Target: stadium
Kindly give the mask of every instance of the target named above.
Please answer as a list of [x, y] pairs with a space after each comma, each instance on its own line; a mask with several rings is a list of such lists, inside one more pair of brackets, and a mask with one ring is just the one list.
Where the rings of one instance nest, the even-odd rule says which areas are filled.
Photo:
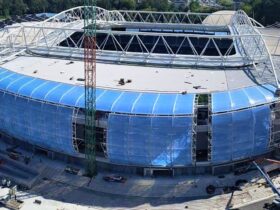
[[[280, 139], [279, 75], [280, 69], [280, 30], [272, 27], [266, 28], [246, 15], [243, 11], [222, 11], [211, 14], [157, 12], [139, 11], [109, 11], [97, 7], [97, 38], [96, 141], [98, 167], [118, 171], [149, 174], [159, 171], [170, 171], [174, 174], [213, 173], [232, 170], [235, 166], [257, 157], [271, 154], [278, 146]], [[77, 7], [62, 12], [44, 20], [23, 22], [4, 25], [0, 32], [0, 126], [1, 138], [6, 142], [28, 148], [55, 158], [63, 158], [69, 161], [82, 161], [85, 157], [85, 103], [84, 72], [84, 7]]]

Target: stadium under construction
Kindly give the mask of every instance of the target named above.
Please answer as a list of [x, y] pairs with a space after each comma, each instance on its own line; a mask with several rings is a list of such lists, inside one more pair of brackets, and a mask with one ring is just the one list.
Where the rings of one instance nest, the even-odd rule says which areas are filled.
[[[280, 29], [264, 27], [241, 11], [222, 11], [211, 14], [157, 12], [139, 11], [109, 11], [96, 7], [97, 28], [96, 33], [97, 78], [96, 97], [96, 156], [98, 167], [113, 170], [147, 174], [159, 170], [168, 170], [175, 174], [204, 173], [215, 173], [219, 171], [229, 171], [236, 165], [260, 156], [268, 155], [275, 150], [280, 142], [280, 117], [279, 90], [280, 64]], [[85, 110], [84, 69], [84, 15], [85, 7], [77, 7], [62, 12], [44, 20], [24, 22], [3, 27], [0, 32], [0, 126], [1, 138], [7, 142], [16, 144], [56, 158], [66, 158], [70, 161], [82, 161], [85, 157]]]

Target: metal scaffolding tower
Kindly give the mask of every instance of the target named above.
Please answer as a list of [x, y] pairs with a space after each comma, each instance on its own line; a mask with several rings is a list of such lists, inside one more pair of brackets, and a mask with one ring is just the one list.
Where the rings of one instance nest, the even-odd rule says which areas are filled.
[[84, 31], [85, 35], [84, 42], [84, 62], [85, 84], [85, 145], [86, 167], [86, 172], [88, 176], [92, 177], [97, 174], [96, 155], [96, 146], [95, 123], [96, 101], [96, 0], [84, 0], [85, 5], [84, 10]]

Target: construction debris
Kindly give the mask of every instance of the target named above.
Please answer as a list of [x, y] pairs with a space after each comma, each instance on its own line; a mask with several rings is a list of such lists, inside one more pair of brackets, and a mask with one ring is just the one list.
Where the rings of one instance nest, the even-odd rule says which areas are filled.
[[120, 78], [120, 81], [119, 79], [118, 84], [122, 86], [129, 83], [132, 83], [132, 80], [130, 79], [125, 80], [124, 78]]
[[42, 201], [37, 199], [33, 202], [36, 204], [41, 205], [42, 202], [40, 202]]
[[[6, 207], [13, 210], [17, 210], [21, 208], [22, 207], [24, 202], [20, 200], [18, 200], [16, 195], [17, 191], [17, 185], [14, 186], [10, 188], [4, 188], [9, 190], [6, 195], [1, 197], [0, 203]], [[2, 179], [2, 183], [5, 183], [5, 185], [6, 185], [6, 181], [4, 182]], [[3, 187], [2, 189], [4, 189]]]
[[13, 210], [18, 210], [22, 208], [24, 202], [20, 200], [13, 199], [9, 199], [11, 200], [8, 200], [5, 204], [6, 207]]
[[121, 78], [118, 83], [120, 85], [125, 85], [125, 81], [124, 78]]

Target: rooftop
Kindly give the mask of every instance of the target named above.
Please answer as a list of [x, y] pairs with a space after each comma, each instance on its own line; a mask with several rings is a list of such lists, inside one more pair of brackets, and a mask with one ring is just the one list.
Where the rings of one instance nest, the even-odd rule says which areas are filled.
[[[279, 85], [280, 61], [278, 52], [280, 47], [279, 36], [273, 35], [257, 22], [249, 17], [242, 11], [231, 12], [226, 11], [210, 14], [139, 11], [108, 11], [101, 8], [96, 8], [97, 21], [98, 25], [97, 34], [97, 78], [96, 105], [98, 110], [120, 113], [127, 113], [151, 115], [188, 115], [193, 113], [193, 103], [196, 93], [212, 93], [213, 113], [219, 113], [251, 107], [270, 103], [277, 99], [275, 93]], [[82, 7], [76, 7], [60, 13], [46, 20], [32, 24], [21, 24], [17, 26], [7, 27], [0, 30], [0, 89], [21, 96], [67, 106], [84, 107], [84, 48], [84, 12], [94, 8]]]
[[[265, 28], [254, 20], [250, 18], [242, 11], [222, 11], [210, 14], [139, 11], [110, 11], [100, 8], [96, 8], [97, 30], [97, 88], [136, 92], [169, 93], [206, 93], [228, 91], [268, 83], [278, 87], [280, 72], [278, 67], [280, 51], [280, 42], [279, 29]], [[21, 74], [46, 80], [80, 86], [84, 84], [83, 78], [84, 38], [84, 12], [93, 8], [85, 7], [76, 7], [60, 13], [40, 22], [23, 23], [3, 28], [0, 32], [0, 61], [2, 67]]]
[[[104, 89], [111, 89], [138, 92], [171, 93], [180, 93], [185, 91], [188, 93], [203, 93], [224, 91], [237, 89], [250, 86], [256, 85], [255, 81], [248, 74], [247, 70], [239, 69], [210, 69], [176, 68], [164, 67], [146, 66], [105, 63], [97, 62], [97, 87]], [[21, 74], [42, 79], [75, 85], [83, 85], [84, 71], [84, 65], [83, 61], [77, 60], [61, 59], [30, 56], [27, 55], [18, 57], [2, 65], [2, 67]], [[122, 85], [118, 83], [122, 77], [126, 83], [128, 80], [132, 81]]]

